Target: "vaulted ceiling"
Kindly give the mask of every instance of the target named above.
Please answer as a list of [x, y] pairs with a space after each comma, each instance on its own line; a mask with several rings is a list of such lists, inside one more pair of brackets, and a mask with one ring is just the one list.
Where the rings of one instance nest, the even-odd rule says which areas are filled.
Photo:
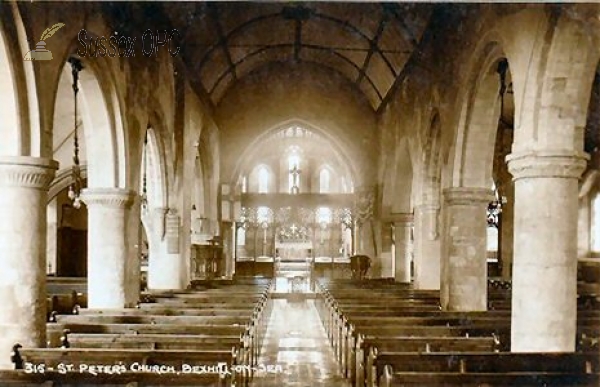
[[321, 2], [299, 3], [277, 2], [273, 3], [255, 2], [199, 2], [195, 3], [170, 3], [163, 6], [163, 10], [173, 27], [183, 34], [182, 55], [191, 74], [197, 74], [199, 83], [216, 106], [231, 86], [253, 71], [274, 61], [295, 63], [308, 62], [333, 70], [341, 74], [362, 91], [374, 109], [378, 109], [401, 73], [410, 56], [416, 48], [426, 27], [431, 14], [432, 6], [420, 4], [362, 3], [327, 3]]

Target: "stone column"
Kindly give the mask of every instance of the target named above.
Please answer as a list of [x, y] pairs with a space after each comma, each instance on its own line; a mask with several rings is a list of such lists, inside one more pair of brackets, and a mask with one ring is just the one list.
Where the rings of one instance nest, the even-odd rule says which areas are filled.
[[493, 194], [490, 189], [482, 188], [454, 187], [444, 190], [445, 206], [445, 219], [442, 255], [442, 279], [440, 299], [443, 310], [460, 311], [487, 311], [487, 227], [486, 212], [489, 202], [493, 200]]
[[512, 276], [513, 255], [514, 239], [514, 187], [512, 182], [504, 185], [508, 187], [505, 190], [506, 203], [502, 204], [502, 209], [499, 234], [499, 258], [502, 266], [501, 275], [503, 279], [510, 280]]
[[512, 296], [511, 351], [516, 352], [538, 351], [545, 352], [575, 351], [577, 310], [577, 285], [576, 281], [577, 251], [578, 180], [586, 165], [585, 157], [580, 153], [564, 151], [515, 154], [507, 155], [507, 162], [515, 183], [514, 240], [514, 250]]
[[90, 188], [82, 190], [82, 198], [88, 209], [88, 308], [122, 308], [127, 306], [126, 282], [128, 281], [127, 274], [127, 250], [125, 225], [126, 219], [126, 211], [131, 207], [133, 192], [118, 188]]
[[417, 205], [414, 211], [414, 285], [415, 289], [428, 289], [433, 290], [440, 289], [440, 267], [441, 247], [438, 228], [439, 205], [432, 203]]
[[393, 232], [392, 223], [387, 221], [378, 223], [380, 224], [381, 246], [380, 251], [380, 278], [395, 278], [394, 258], [392, 255], [392, 243], [393, 238], [392, 234]]
[[22, 156], [10, 157], [1, 155], [0, 163], [0, 325], [0, 369], [9, 369], [15, 367], [11, 364], [9, 355], [13, 344], [18, 343], [26, 347], [46, 347], [46, 285], [45, 281], [46, 265], [46, 226], [47, 196], [48, 188], [58, 166], [56, 162], [48, 159]]
[[413, 224], [413, 214], [399, 214], [395, 215], [394, 224], [395, 256], [395, 282], [410, 283], [411, 281], [412, 244], [410, 239], [411, 231]]
[[155, 208], [150, 211], [149, 218], [149, 223], [151, 230], [149, 245], [148, 276], [148, 288], [153, 290], [160, 289], [181, 289], [181, 267], [180, 263], [181, 257], [179, 253], [179, 216], [165, 208]]

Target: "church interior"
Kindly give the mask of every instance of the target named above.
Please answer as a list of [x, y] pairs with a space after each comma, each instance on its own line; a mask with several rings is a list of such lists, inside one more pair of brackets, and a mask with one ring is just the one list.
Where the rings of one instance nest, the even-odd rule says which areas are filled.
[[274, 2], [38, 2], [4, 1], [0, 3], [0, 248], [0, 386], [199, 386], [314, 387], [453, 386], [598, 386], [600, 380], [600, 3]]

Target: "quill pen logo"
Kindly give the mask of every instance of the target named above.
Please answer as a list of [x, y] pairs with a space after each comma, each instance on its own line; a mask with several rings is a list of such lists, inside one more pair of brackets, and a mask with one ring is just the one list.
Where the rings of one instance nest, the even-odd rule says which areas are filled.
[[40, 40], [36, 45], [35, 49], [30, 51], [25, 55], [24, 59], [25, 61], [40, 60], [53, 60], [52, 52], [46, 49], [46, 40], [52, 36], [61, 28], [66, 24], [62, 23], [57, 23], [52, 26], [47, 28], [42, 34]]

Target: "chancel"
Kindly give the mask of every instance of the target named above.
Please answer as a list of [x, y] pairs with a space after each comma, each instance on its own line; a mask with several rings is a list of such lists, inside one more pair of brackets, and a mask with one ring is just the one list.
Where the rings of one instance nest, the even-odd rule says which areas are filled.
[[304, 386], [343, 387], [426, 386], [600, 386], [600, 3], [292, 2], [32, 2], [0, 1], [0, 328], [0, 386]]

